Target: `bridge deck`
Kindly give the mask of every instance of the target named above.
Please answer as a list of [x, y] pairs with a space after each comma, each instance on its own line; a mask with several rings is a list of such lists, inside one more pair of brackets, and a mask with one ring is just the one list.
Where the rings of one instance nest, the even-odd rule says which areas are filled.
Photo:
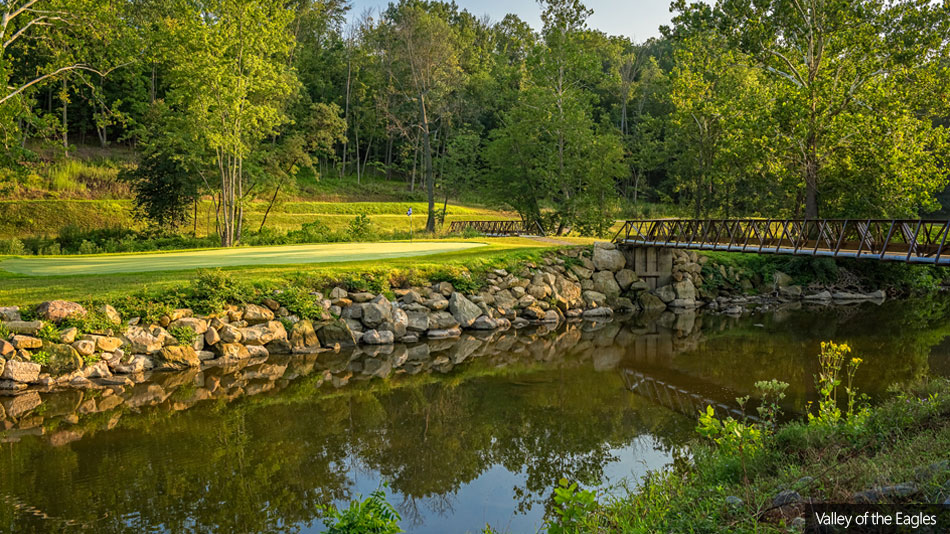
[[950, 221], [913, 219], [900, 220], [800, 219], [660, 219], [626, 221], [614, 239], [617, 244], [737, 252], [876, 259], [886, 261], [940, 265], [950, 265], [950, 254], [944, 255]]

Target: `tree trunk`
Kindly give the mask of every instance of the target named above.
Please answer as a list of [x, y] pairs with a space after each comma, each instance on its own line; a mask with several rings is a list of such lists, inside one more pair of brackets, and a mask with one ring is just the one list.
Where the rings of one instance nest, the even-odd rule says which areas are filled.
[[385, 156], [386, 180], [390, 180], [392, 175], [392, 158], [393, 140], [393, 136], [390, 132], [388, 135], [386, 151]]
[[68, 134], [67, 105], [68, 100], [67, 83], [65, 78], [62, 83], [63, 84], [62, 109], [62, 121], [63, 135], [62, 139], [65, 157], [69, 157]]
[[426, 228], [426, 232], [430, 233], [434, 233], [435, 229], [434, 198], [434, 172], [432, 159], [430, 134], [424, 95], [422, 92], [419, 97], [420, 116], [422, 128], [423, 144], [423, 156], [427, 198], [428, 202], [428, 210]]
[[818, 202], [817, 196], [818, 172], [817, 138], [815, 134], [811, 133], [807, 139], [807, 143], [805, 159], [805, 217], [811, 219], [817, 219], [819, 215]]

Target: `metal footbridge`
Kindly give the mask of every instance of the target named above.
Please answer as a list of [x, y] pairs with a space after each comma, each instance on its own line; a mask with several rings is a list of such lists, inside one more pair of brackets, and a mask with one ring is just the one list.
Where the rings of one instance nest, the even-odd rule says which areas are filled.
[[899, 262], [950, 266], [950, 253], [945, 248], [950, 224], [948, 220], [900, 219], [887, 220], [876, 219], [655, 219], [651, 220], [627, 220], [613, 239], [616, 244], [640, 247], [658, 247], [735, 252], [870, 259]]

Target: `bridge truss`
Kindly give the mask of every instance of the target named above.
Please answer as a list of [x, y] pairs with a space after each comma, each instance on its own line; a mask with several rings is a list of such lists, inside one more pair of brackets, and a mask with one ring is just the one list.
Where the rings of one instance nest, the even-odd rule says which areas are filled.
[[950, 265], [950, 254], [945, 254], [950, 220], [812, 219], [656, 219], [626, 221], [615, 237], [613, 242], [628, 245], [736, 252], [875, 259], [880, 260], [939, 265]]
[[535, 235], [545, 235], [539, 224], [530, 225], [520, 220], [492, 220], [490, 221], [453, 221], [450, 226], [450, 233], [461, 233], [468, 230], [473, 230], [481, 234], [489, 236]]

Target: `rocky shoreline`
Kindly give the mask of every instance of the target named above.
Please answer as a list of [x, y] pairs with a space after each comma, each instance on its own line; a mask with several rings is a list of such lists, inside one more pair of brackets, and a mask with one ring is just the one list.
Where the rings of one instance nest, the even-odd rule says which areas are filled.
[[[229, 306], [219, 313], [201, 316], [188, 309], [177, 309], [150, 324], [137, 317], [124, 319], [111, 305], [102, 305], [93, 310], [109, 323], [86, 332], [62, 323], [89, 313], [80, 303], [57, 300], [43, 303], [23, 314], [18, 307], [0, 307], [0, 331], [7, 334], [0, 342], [0, 393], [13, 394], [31, 389], [90, 388], [132, 385], [146, 381], [153, 371], [178, 371], [284, 354], [314, 354], [353, 346], [374, 347], [411, 346], [428, 340], [457, 340], [466, 332], [496, 332], [536, 325], [554, 325], [575, 321], [608, 321], [614, 314], [659, 313], [691, 314], [700, 308], [712, 313], [734, 315], [800, 303], [821, 304], [884, 300], [885, 292], [849, 293], [797, 287], [785, 273], [774, 272], [772, 287], [763, 292], [763, 281], [750, 280], [731, 268], [706, 266], [708, 257], [674, 249], [671, 284], [652, 289], [634, 271], [623, 253], [611, 243], [597, 243], [593, 247], [571, 248], [546, 255], [539, 263], [525, 262], [514, 272], [497, 268], [486, 273], [480, 290], [466, 295], [445, 281], [426, 286], [394, 289], [390, 294], [352, 291], [340, 286], [312, 295], [322, 308], [314, 319], [300, 319], [281, 304], [279, 290], [258, 302]], [[719, 275], [733, 288], [709, 289], [705, 278]]]

